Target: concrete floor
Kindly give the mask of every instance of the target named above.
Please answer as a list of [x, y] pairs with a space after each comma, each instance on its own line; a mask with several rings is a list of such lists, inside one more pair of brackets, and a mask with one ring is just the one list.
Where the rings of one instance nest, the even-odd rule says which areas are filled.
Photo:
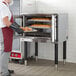
[[10, 69], [14, 69], [15, 73], [16, 74], [12, 74], [12, 76], [76, 76], [76, 64], [70, 63], [66, 63], [64, 66], [63, 63], [60, 62], [58, 66], [58, 70], [57, 72], [54, 66], [54, 62], [53, 61], [45, 60], [38, 60], [38, 62], [36, 62], [33, 60], [30, 61], [28, 61], [28, 66], [23, 65], [15, 63], [9, 63], [9, 67]]

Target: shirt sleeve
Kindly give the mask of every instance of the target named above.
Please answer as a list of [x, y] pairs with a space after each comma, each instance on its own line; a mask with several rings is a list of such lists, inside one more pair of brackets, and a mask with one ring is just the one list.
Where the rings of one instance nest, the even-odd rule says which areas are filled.
[[1, 10], [1, 17], [3, 18], [7, 16], [9, 17], [9, 9], [6, 7], [2, 7]]

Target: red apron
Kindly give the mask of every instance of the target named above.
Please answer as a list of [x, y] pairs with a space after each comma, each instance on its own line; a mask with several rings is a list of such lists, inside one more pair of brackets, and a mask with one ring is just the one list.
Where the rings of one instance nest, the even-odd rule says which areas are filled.
[[[3, 27], [5, 28], [2, 28], [3, 37], [4, 41], [4, 52], [11, 52], [12, 51], [12, 47], [13, 37], [13, 30], [12, 29], [8, 27]], [[10, 21], [12, 24], [14, 22], [13, 18], [13, 14]], [[2, 2], [5, 4], [7, 3]]]

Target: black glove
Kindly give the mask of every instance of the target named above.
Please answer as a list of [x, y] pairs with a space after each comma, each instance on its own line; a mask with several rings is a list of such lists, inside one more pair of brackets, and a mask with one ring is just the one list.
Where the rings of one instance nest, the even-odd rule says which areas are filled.
[[11, 24], [10, 28], [12, 29], [19, 34], [23, 34], [24, 32], [16, 22], [12, 23], [14, 24]]

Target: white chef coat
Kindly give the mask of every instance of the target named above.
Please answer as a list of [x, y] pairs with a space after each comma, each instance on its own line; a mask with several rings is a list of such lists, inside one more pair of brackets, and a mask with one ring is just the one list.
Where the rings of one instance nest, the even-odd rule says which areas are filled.
[[8, 5], [3, 4], [5, 3], [0, 3], [0, 28], [6, 27], [7, 26], [3, 24], [3, 18], [7, 16], [8, 16], [8, 17], [10, 21], [12, 14], [11, 16], [11, 12]]

